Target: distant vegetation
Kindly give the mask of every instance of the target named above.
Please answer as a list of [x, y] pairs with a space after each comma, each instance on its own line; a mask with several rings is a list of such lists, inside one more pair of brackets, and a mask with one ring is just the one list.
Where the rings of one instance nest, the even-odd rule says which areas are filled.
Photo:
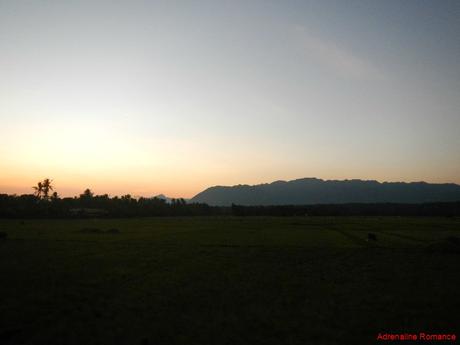
[[232, 214], [236, 216], [433, 216], [456, 217], [460, 216], [460, 202], [447, 202], [443, 203], [400, 204], [396, 203], [359, 203], [337, 204], [299, 205], [253, 206], [232, 205]]
[[18, 196], [14, 195], [0, 194], [0, 217], [5, 218], [48, 218], [46, 217], [65, 218], [96, 217], [122, 217], [145, 216], [182, 216], [205, 215], [214, 215], [219, 214], [225, 209], [218, 207], [211, 207], [205, 204], [186, 204], [183, 199], [174, 199], [169, 203], [162, 199], [156, 198], [143, 198], [135, 199], [128, 194], [120, 197], [110, 197], [106, 194], [102, 195], [93, 195], [91, 191], [88, 189], [78, 197], [67, 197], [61, 198], [57, 196], [49, 198], [40, 198], [35, 195], [22, 195]]
[[167, 200], [163, 198], [134, 198], [128, 194], [121, 196], [110, 197], [106, 194], [96, 196], [89, 188], [77, 197], [67, 197], [61, 198], [54, 189], [51, 179], [45, 179], [33, 187], [34, 194], [14, 195], [0, 194], [0, 218], [56, 218], [117, 217], [176, 216], [217, 216], [224, 215], [247, 216], [460, 216], [460, 202], [406, 203], [358, 203], [289, 205], [247, 206], [235, 204], [228, 206], [211, 206], [203, 202], [197, 202], [195, 198], [188, 202], [181, 198]]
[[60, 198], [55, 190], [50, 197], [48, 192], [53, 191], [52, 180], [47, 178], [33, 186], [34, 194], [14, 195], [0, 194], [0, 217], [5, 218], [70, 218], [93, 217], [122, 217], [145, 216], [182, 216], [205, 215], [215, 215], [224, 212], [222, 208], [213, 208], [201, 203], [187, 204], [183, 198], [167, 200], [160, 198], [134, 198], [129, 194], [121, 196], [110, 197], [106, 194], [96, 196], [89, 188], [77, 197], [68, 197]]

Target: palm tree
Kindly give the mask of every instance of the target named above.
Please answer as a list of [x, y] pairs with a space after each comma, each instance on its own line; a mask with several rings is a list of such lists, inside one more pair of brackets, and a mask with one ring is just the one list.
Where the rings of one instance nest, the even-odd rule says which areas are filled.
[[53, 188], [51, 184], [52, 180], [50, 180], [49, 178], [45, 178], [42, 183], [44, 198], [47, 199], [50, 197], [48, 195], [50, 190], [53, 190]]
[[37, 183], [37, 186], [35, 186], [31, 187], [35, 190], [34, 195], [38, 197], [39, 198], [41, 198], [41, 196], [43, 192], [43, 186], [41, 181]]
[[39, 181], [36, 186], [31, 187], [35, 190], [34, 195], [39, 198], [43, 198], [47, 200], [49, 197], [49, 191], [53, 189], [52, 182], [53, 181], [48, 178], [47, 178], [42, 181]]

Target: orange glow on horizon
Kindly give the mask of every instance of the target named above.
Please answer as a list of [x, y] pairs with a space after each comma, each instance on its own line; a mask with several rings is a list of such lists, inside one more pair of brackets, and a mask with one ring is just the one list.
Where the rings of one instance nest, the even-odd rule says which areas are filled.
[[[240, 184], [247, 184], [252, 185], [266, 183], [270, 183], [276, 180], [289, 180], [306, 177], [317, 177], [310, 175], [300, 176], [300, 175], [287, 178], [279, 178], [271, 177], [263, 180], [255, 177], [249, 180], [248, 179], [240, 181], [235, 177], [228, 176], [225, 180], [220, 181], [215, 178], [198, 178], [200, 177], [185, 179], [177, 176], [168, 175], [169, 179], [163, 178], [163, 180], [148, 181], [143, 177], [133, 177], [124, 179], [120, 177], [115, 178], [105, 177], [107, 178], [84, 176], [68, 176], [56, 174], [52, 175], [41, 174], [39, 178], [33, 174], [3, 174], [0, 180], [0, 193], [15, 194], [33, 194], [32, 186], [36, 185], [38, 181], [48, 177], [53, 180], [54, 189], [62, 197], [70, 197], [77, 196], [83, 192], [88, 187], [97, 195], [107, 194], [112, 197], [128, 194], [134, 197], [152, 197], [159, 194], [163, 194], [169, 197], [178, 198], [190, 198], [209, 187], [217, 185], [226, 186], [230, 186]], [[442, 179], [436, 180], [427, 180], [422, 178], [414, 180], [371, 178], [362, 178], [360, 179], [394, 182], [411, 182], [422, 181], [433, 183], [459, 183], [459, 181], [447, 181]], [[348, 176], [340, 177], [332, 176], [320, 177], [325, 180], [343, 180], [357, 178]]]
[[398, 166], [378, 159], [373, 155], [360, 157], [360, 161], [352, 160], [341, 150], [330, 151], [326, 148], [307, 148], [303, 156], [294, 151], [287, 151], [277, 143], [246, 146], [233, 141], [231, 146], [225, 141], [212, 137], [189, 140], [157, 136], [140, 138], [128, 130], [128, 122], [112, 123], [111, 127], [104, 123], [79, 122], [73, 125], [57, 123], [46, 127], [33, 123], [26, 128], [12, 128], [6, 139], [11, 145], [0, 147], [0, 193], [32, 194], [32, 186], [44, 178], [51, 178], [60, 196], [77, 196], [88, 187], [96, 194], [144, 196], [149, 197], [160, 194], [175, 197], [190, 198], [207, 188], [216, 185], [257, 184], [308, 177], [343, 180], [356, 178], [382, 181], [422, 181], [438, 183], [460, 183], [460, 172], [452, 175], [453, 168], [444, 170], [444, 175], [440, 174], [438, 161], [430, 161], [421, 165]]

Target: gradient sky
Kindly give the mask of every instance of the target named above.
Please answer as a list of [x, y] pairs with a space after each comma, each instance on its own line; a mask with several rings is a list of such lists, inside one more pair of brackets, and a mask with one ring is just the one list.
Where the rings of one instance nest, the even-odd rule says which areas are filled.
[[304, 177], [331, 179], [357, 178], [396, 181], [460, 182], [460, 1], [454, 1], [214, 1], [40, 1], [0, 0], [0, 193], [30, 193], [37, 180], [51, 177], [60, 195], [76, 195], [88, 186], [96, 193], [144, 195], [149, 196], [162, 193], [175, 197], [190, 197], [211, 185], [251, 184]]

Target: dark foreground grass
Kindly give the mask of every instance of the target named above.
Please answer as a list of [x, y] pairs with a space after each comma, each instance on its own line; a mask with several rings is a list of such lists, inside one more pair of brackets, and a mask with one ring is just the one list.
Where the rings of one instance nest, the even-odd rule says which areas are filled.
[[[1, 220], [0, 231], [8, 233], [8, 239], [0, 241], [0, 344], [277, 344], [373, 344], [378, 332], [405, 333], [450, 333], [459, 331], [460, 300], [459, 253], [442, 251], [443, 238], [460, 235], [460, 219], [391, 218], [158, 218], [154, 219], [80, 220]], [[369, 231], [375, 233], [378, 239], [376, 243], [365, 242]]]

